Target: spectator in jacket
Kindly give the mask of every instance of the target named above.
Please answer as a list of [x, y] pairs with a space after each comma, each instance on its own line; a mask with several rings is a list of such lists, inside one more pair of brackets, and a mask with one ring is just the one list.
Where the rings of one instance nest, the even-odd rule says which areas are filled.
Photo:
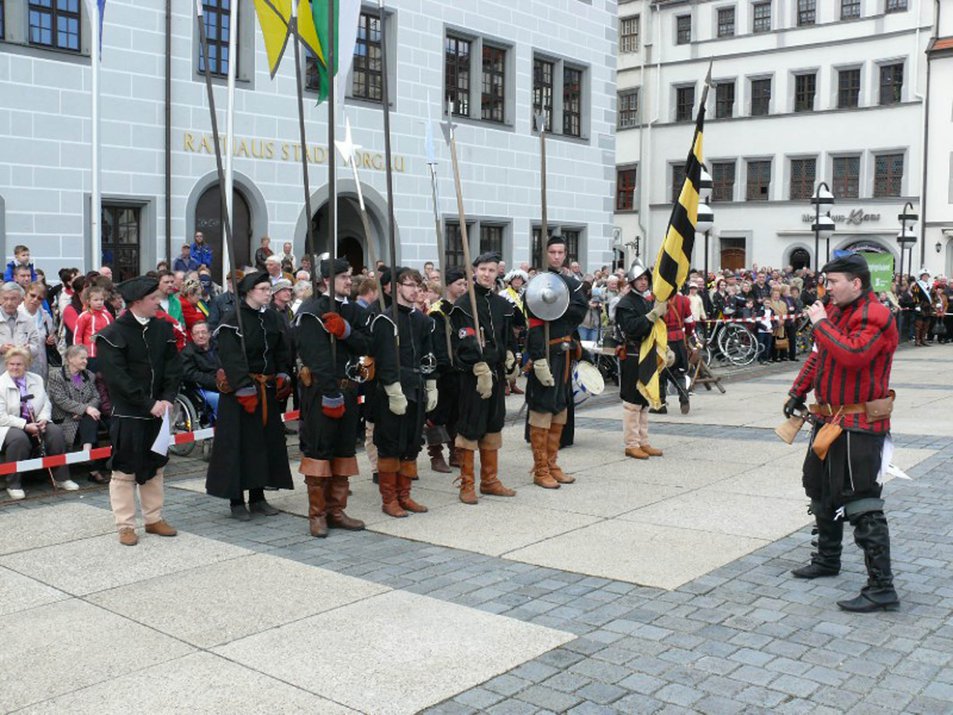
[[235, 269], [227, 275], [223, 291], [211, 301], [209, 308], [208, 323], [210, 330], [214, 333], [221, 322], [222, 318], [236, 308], [235, 294], [232, 291], [232, 278], [234, 272], [234, 278], [236, 282], [240, 282], [244, 275], [243, 271]]
[[186, 273], [197, 270], [201, 264], [191, 254], [191, 246], [186, 243], [181, 246], [181, 254], [173, 262], [172, 270], [176, 272], [181, 271]]
[[213, 259], [213, 250], [205, 241], [204, 234], [200, 231], [196, 231], [194, 235], [194, 239], [190, 249], [191, 255], [200, 266], [211, 268]]
[[39, 334], [40, 348], [35, 359], [31, 365], [30, 371], [41, 376], [46, 381], [48, 368], [48, 351], [55, 351], [56, 335], [52, 318], [42, 307], [45, 295], [45, 285], [39, 281], [30, 285], [19, 308], [19, 312], [33, 321]]
[[191, 330], [198, 322], [207, 322], [209, 310], [203, 299], [203, 290], [200, 282], [190, 279], [185, 282], [179, 294], [180, 303], [183, 315], [184, 326], [188, 340], [191, 340]]
[[176, 275], [169, 270], [158, 271], [159, 289], [161, 298], [160, 301], [160, 307], [164, 312], [183, 325], [184, 321], [181, 305], [177, 294], [178, 288]]
[[265, 236], [260, 239], [260, 246], [255, 253], [255, 266], [257, 270], [261, 271], [265, 270], [265, 263], [267, 258], [273, 254], [273, 252], [270, 248], [270, 237]]
[[10, 282], [15, 280], [15, 271], [18, 266], [23, 266], [29, 268], [31, 273], [30, 282], [35, 282], [37, 278], [33, 264], [30, 260], [30, 249], [24, 245], [17, 245], [14, 249], [14, 258], [7, 264], [4, 276], [4, 282]]
[[0, 354], [5, 355], [12, 347], [20, 347], [26, 349], [29, 353], [31, 361], [38, 355], [41, 347], [41, 341], [32, 318], [22, 315], [19, 311], [19, 307], [23, 299], [24, 291], [17, 283], [8, 282], [0, 286]]
[[87, 287], [83, 292], [84, 310], [78, 317], [76, 321], [73, 344], [86, 346], [88, 353], [88, 367], [91, 372], [96, 373], [96, 347], [92, 337], [100, 330], [115, 321], [112, 315], [105, 307], [107, 292], [104, 288], [97, 286]]
[[183, 362], [183, 381], [187, 386], [192, 387], [199, 393], [212, 412], [213, 416], [217, 416], [219, 397], [216, 374], [221, 365], [217, 352], [211, 342], [211, 333], [207, 322], [199, 322], [193, 325], [190, 335], [191, 340], [181, 354]]

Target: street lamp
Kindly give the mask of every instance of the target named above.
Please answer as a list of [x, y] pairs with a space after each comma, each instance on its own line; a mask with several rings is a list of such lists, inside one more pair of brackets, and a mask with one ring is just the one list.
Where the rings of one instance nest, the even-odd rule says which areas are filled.
[[[834, 197], [826, 183], [822, 181], [818, 185], [810, 201], [815, 208], [815, 220], [811, 227], [815, 235], [814, 255], [815, 265], [815, 274], [819, 270], [818, 259], [820, 238], [825, 238], [827, 242], [827, 260], [830, 261], [830, 237], [836, 228], [833, 220], [829, 214], [830, 209], [834, 202]], [[820, 214], [823, 209], [825, 214]]]
[[[713, 179], [707, 170], [706, 166], [702, 163], [699, 185], [699, 192], [700, 200], [698, 208], [696, 223], [696, 233], [704, 233], [704, 286], [706, 290], [709, 271], [709, 236], [714, 223], [713, 212], [709, 205], [713, 188]], [[707, 193], [708, 197], [702, 198], [702, 193]]]
[[907, 269], [912, 271], [912, 246], [917, 242], [917, 237], [913, 229], [919, 217], [916, 213], [913, 213], [913, 203], [907, 202], [904, 207], [902, 213], [898, 214], [898, 219], [901, 224], [901, 230], [897, 236], [897, 240], [900, 246], [900, 275], [902, 280], [904, 273], [904, 252], [907, 247], [910, 247], [910, 264]]

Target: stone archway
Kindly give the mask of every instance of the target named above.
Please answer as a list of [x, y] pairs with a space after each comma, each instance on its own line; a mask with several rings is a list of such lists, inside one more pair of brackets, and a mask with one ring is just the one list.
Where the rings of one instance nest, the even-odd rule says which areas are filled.
[[[366, 262], [368, 239], [377, 240], [374, 236], [366, 236], [357, 202], [347, 197], [339, 197], [338, 206], [336, 255], [347, 259], [356, 275], [360, 273]], [[316, 255], [330, 251], [328, 216], [328, 204], [326, 203], [316, 210], [312, 223]]]

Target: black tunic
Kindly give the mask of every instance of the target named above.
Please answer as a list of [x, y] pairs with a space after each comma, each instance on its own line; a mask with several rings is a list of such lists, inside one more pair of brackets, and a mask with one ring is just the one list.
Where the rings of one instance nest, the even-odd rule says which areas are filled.
[[[512, 326], [514, 308], [511, 302], [477, 284], [475, 288], [479, 325], [486, 341], [481, 354], [475, 332], [469, 295], [465, 295], [458, 299], [451, 313], [454, 352], [461, 367], [459, 398], [460, 417], [457, 426], [458, 433], [469, 440], [478, 440], [487, 434], [501, 432], [505, 419], [505, 358], [508, 350], [515, 354], [515, 339]], [[476, 390], [477, 379], [472, 370], [473, 366], [480, 361], [487, 363], [491, 370], [493, 379], [493, 390], [490, 399], [482, 399]]]
[[151, 451], [151, 446], [160, 430], [161, 420], [151, 416], [150, 411], [157, 400], [173, 402], [178, 392], [182, 376], [182, 365], [171, 323], [153, 317], [143, 326], [128, 309], [113, 323], [105, 327], [95, 335], [99, 365], [109, 393], [112, 405], [110, 432], [113, 450], [112, 469], [134, 475], [138, 483], [143, 484], [168, 462], [168, 457]]
[[459, 412], [458, 398], [459, 394], [460, 366], [456, 364], [453, 351], [452, 329], [449, 316], [453, 306], [448, 300], [442, 299], [432, 306], [428, 314], [433, 321], [434, 325], [432, 342], [437, 365], [436, 378], [439, 398], [437, 407], [427, 415], [428, 425], [446, 428], [448, 440], [455, 435]]
[[[262, 488], [293, 489], [280, 406], [276, 398], [274, 379], [266, 386], [267, 421], [263, 426], [263, 406], [260, 402], [254, 414], [248, 414], [233, 394], [222, 394], [219, 404], [215, 435], [206, 483], [207, 494], [223, 498], [238, 499], [244, 490]], [[220, 359], [232, 391], [257, 385], [250, 374], [275, 375], [279, 373], [290, 374], [290, 356], [280, 318], [273, 309], [254, 310], [244, 301], [241, 305], [246, 352], [243, 356], [235, 311], [227, 314], [216, 332]]]
[[646, 316], [652, 309], [654, 303], [632, 290], [619, 300], [616, 309], [616, 324], [621, 334], [626, 351], [626, 358], [622, 360], [620, 394], [623, 401], [646, 407], [648, 402], [637, 389], [638, 377], [638, 362], [642, 341], [651, 334], [653, 324]]
[[[368, 312], [356, 303], [338, 301], [336, 310], [352, 327], [347, 339], [335, 341], [335, 356], [332, 360], [331, 338], [320, 317], [330, 311], [330, 299], [325, 295], [308, 299], [300, 308], [295, 319], [295, 339], [302, 365], [310, 370], [312, 383], [309, 387], [300, 382], [302, 452], [306, 457], [329, 461], [335, 458], [351, 458], [355, 456], [355, 437], [360, 416], [357, 399], [358, 383], [347, 380], [346, 368], [370, 351], [369, 317]], [[326, 416], [322, 410], [322, 397], [344, 397], [345, 411], [343, 418], [337, 419]]]

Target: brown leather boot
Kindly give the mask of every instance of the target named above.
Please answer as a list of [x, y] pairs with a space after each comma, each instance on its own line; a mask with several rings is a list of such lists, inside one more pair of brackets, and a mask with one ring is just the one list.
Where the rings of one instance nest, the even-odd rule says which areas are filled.
[[548, 464], [551, 477], [561, 484], [567, 484], [575, 482], [575, 478], [564, 473], [562, 469], [558, 466], [556, 462], [558, 454], [561, 436], [564, 426], [563, 424], [551, 424], [547, 437], [547, 446]]
[[452, 468], [459, 468], [461, 465], [460, 448], [455, 447], [453, 442], [447, 443], [449, 454], [449, 466]]
[[398, 476], [396, 472], [389, 472], [379, 471], [379, 489], [382, 499], [382, 512], [392, 517], [399, 518], [407, 517], [408, 513], [400, 506], [397, 496], [398, 482]]
[[412, 477], [408, 475], [398, 474], [398, 481], [397, 496], [399, 505], [407, 511], [417, 513], [424, 513], [428, 511], [427, 507], [416, 502], [410, 497], [412, 481]]
[[475, 492], [474, 487], [475, 474], [474, 473], [474, 465], [475, 451], [462, 448], [457, 448], [460, 459], [460, 474], [454, 484], [459, 483], [459, 498], [462, 503], [473, 505], [478, 504], [478, 498]]
[[534, 463], [533, 469], [534, 479], [534, 484], [549, 489], [557, 489], [561, 485], [550, 475], [547, 447], [548, 436], [549, 432], [546, 428], [530, 426], [530, 438]]
[[510, 384], [511, 393], [514, 395], [524, 395], [525, 393], [517, 384], [516, 380], [512, 380], [509, 384]]
[[634, 446], [636, 447], [625, 448], [625, 456], [627, 457], [644, 460], [649, 458], [650, 455], [644, 451], [640, 446]]
[[134, 546], [138, 544], [138, 537], [134, 529], [129, 527], [125, 527], [119, 530], [119, 543], [126, 546]]
[[334, 476], [325, 481], [325, 497], [327, 514], [326, 519], [328, 528], [333, 529], [337, 528], [356, 531], [365, 529], [365, 525], [363, 521], [349, 517], [345, 512], [349, 491], [348, 485], [349, 481], [347, 476]]
[[309, 510], [308, 514], [309, 522], [309, 529], [311, 536], [319, 538], [325, 538], [328, 534], [328, 526], [326, 516], [325, 485], [326, 479], [320, 479], [318, 484], [306, 483], [309, 503]]
[[508, 497], [515, 496], [516, 491], [508, 488], [504, 486], [498, 477], [498, 450], [480, 448], [480, 460], [481, 464], [480, 475], [480, 493], [490, 495]]
[[177, 535], [177, 530], [163, 520], [158, 520], [160, 521], [145, 525], [145, 532], [151, 534], [166, 537], [173, 537]]
[[651, 457], [659, 457], [663, 456], [663, 451], [659, 449], [653, 447], [647, 444], [643, 444], [641, 447], [641, 451]]
[[431, 468], [433, 472], [442, 473], [451, 473], [451, 469], [445, 460], [442, 451], [442, 445], [440, 444], [428, 445], [428, 453], [430, 457]]

